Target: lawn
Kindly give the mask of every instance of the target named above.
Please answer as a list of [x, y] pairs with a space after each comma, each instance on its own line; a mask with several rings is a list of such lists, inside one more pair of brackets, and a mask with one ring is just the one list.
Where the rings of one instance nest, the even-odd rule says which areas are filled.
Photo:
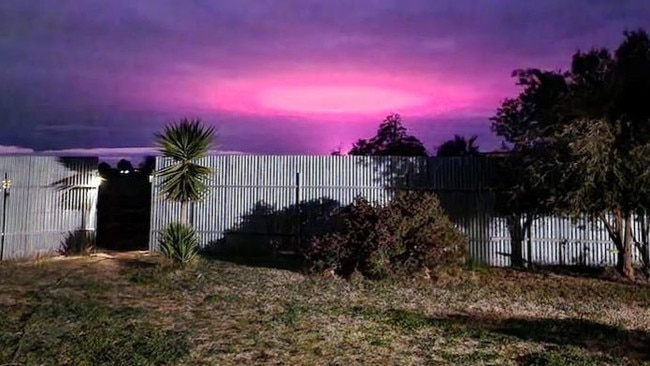
[[23, 263], [2, 263], [0, 269], [0, 365], [236, 365], [245, 364], [296, 365], [414, 364], [511, 365], [623, 365], [650, 364], [650, 287], [615, 282], [596, 274], [596, 278], [547, 271], [530, 273], [501, 269], [467, 269], [459, 279], [434, 282], [373, 282], [358, 280], [349, 282], [324, 276], [308, 277], [294, 271], [205, 259], [183, 271], [157, 265], [155, 257], [124, 255], [113, 257], [103, 255], [87, 258], [57, 259]]

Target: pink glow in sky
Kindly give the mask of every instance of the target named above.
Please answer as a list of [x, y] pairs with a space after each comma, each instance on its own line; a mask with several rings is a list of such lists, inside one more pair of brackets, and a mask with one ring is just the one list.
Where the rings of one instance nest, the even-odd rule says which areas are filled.
[[150, 103], [160, 106], [171, 103], [185, 108], [242, 113], [253, 115], [288, 115], [313, 117], [342, 116], [374, 116], [398, 111], [403, 114], [414, 116], [428, 115], [433, 116], [462, 111], [470, 107], [488, 105], [494, 101], [479, 88], [445, 79], [407, 73], [400, 75], [390, 75], [382, 71], [350, 72], [338, 72], [334, 70], [321, 69], [286, 73], [270, 73], [252, 77], [238, 78], [212, 77], [198, 74], [176, 84], [174, 88], [155, 88], [139, 94], [148, 96]]
[[269, 109], [301, 113], [350, 113], [361, 114], [365, 113], [388, 112], [395, 110], [404, 110], [423, 106], [426, 102], [426, 97], [398, 90], [394, 90], [387, 88], [350, 85], [298, 85], [294, 86], [272, 88], [261, 92], [258, 96], [261, 106]]
[[199, 117], [219, 128], [221, 149], [258, 153], [327, 153], [340, 145], [346, 148], [357, 139], [371, 137], [387, 113], [400, 113], [409, 132], [421, 139], [430, 150], [455, 134], [479, 135], [479, 145], [488, 149], [500, 146], [488, 121], [504, 98], [515, 96], [518, 90], [511, 75], [513, 69], [530, 67], [558, 69], [568, 67], [574, 51], [618, 45], [624, 29], [650, 28], [650, 0], [531, 1], [513, 0], [266, 0], [48, 1], [0, 0], [0, 145], [21, 146], [37, 150], [72, 148], [151, 146], [154, 134], [166, 123], [182, 117]]

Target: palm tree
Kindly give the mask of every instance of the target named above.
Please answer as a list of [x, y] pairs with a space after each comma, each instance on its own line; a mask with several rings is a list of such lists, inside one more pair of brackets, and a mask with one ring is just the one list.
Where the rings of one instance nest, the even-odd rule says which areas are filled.
[[475, 144], [477, 138], [476, 134], [468, 139], [464, 137], [459, 135], [455, 135], [453, 139], [445, 142], [438, 147], [436, 156], [441, 157], [468, 156], [475, 156], [479, 154], [479, 146]]
[[185, 118], [176, 123], [166, 126], [163, 133], [156, 133], [156, 142], [161, 153], [172, 161], [171, 165], [161, 169], [156, 173], [162, 178], [161, 190], [168, 200], [180, 203], [180, 223], [185, 225], [188, 221], [188, 203], [201, 200], [207, 188], [206, 181], [212, 171], [207, 167], [197, 164], [197, 160], [206, 156], [212, 146], [215, 133], [214, 127], [205, 128], [199, 119], [189, 120]]

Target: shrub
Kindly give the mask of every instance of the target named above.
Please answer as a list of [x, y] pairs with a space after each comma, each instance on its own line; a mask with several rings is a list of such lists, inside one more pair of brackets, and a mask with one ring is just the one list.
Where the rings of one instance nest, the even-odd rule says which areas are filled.
[[420, 272], [438, 272], [463, 265], [466, 257], [466, 241], [463, 235], [445, 215], [436, 196], [430, 193], [401, 192], [387, 205], [373, 206], [365, 198], [359, 197], [350, 205], [339, 211], [341, 225], [333, 232], [313, 239], [306, 255], [312, 269], [316, 271], [331, 269], [341, 276], [348, 277], [356, 271], [369, 278], [381, 278], [399, 275], [413, 275]]
[[185, 264], [191, 262], [197, 255], [199, 247], [197, 234], [191, 226], [178, 223], [172, 223], [162, 231], [159, 242], [161, 253], [167, 258], [178, 264]]
[[96, 236], [94, 231], [78, 230], [74, 231], [68, 232], [58, 251], [62, 255], [68, 256], [83, 255], [83, 256], [90, 255], [96, 246]]

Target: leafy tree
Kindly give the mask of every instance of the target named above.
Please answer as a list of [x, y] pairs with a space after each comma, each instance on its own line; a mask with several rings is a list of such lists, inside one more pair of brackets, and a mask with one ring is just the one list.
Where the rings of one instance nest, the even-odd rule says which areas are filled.
[[205, 128], [200, 120], [193, 120], [183, 119], [177, 123], [166, 126], [163, 133], [156, 135], [156, 142], [162, 154], [171, 160], [171, 164], [161, 169], [157, 173], [162, 179], [162, 192], [168, 200], [181, 203], [180, 222], [184, 225], [188, 220], [188, 202], [201, 200], [207, 188], [206, 181], [211, 173], [210, 168], [197, 164], [198, 160], [206, 156], [212, 145], [215, 132], [213, 127]]
[[339, 147], [332, 151], [330, 153], [331, 156], [340, 156], [344, 155], [344, 154], [340, 145]]
[[506, 99], [492, 119], [492, 129], [505, 140], [504, 147], [506, 154], [499, 158], [498, 166], [500, 179], [497, 186], [497, 212], [505, 217], [511, 238], [511, 262], [514, 267], [524, 266], [523, 249], [524, 239], [528, 233], [528, 254], [532, 252], [530, 237], [532, 224], [536, 218], [553, 212], [554, 208], [550, 205], [549, 198], [557, 186], [559, 170], [548, 176], [548, 181], [555, 181], [555, 184], [538, 184], [538, 177], [535, 170], [540, 163], [552, 160], [548, 150], [549, 140], [542, 134], [555, 124], [561, 123], [557, 109], [561, 99], [568, 89], [566, 75], [557, 72], [528, 69], [513, 71], [513, 77], [517, 78], [517, 84], [524, 89], [517, 98]]
[[98, 171], [101, 177], [106, 178], [113, 174], [113, 170], [109, 163], [103, 162], [101, 162], [98, 166]]
[[359, 139], [353, 146], [348, 155], [398, 156], [427, 156], [426, 147], [415, 137], [407, 134], [406, 129], [402, 124], [401, 117], [397, 114], [391, 114], [385, 118], [380, 125], [376, 135], [369, 139]]
[[155, 156], [146, 156], [145, 160], [144, 161], [140, 163], [139, 168], [142, 174], [150, 175], [154, 170], [155, 168]]
[[455, 135], [453, 139], [447, 141], [438, 147], [436, 156], [443, 157], [468, 156], [475, 156], [479, 154], [479, 146], [475, 145], [477, 139], [477, 135], [471, 136], [468, 140], [464, 137], [459, 135]]
[[121, 159], [117, 164], [117, 168], [120, 172], [123, 171], [128, 171], [130, 172], [134, 170], [133, 166], [131, 162], [125, 159]]
[[[538, 204], [573, 216], [586, 215], [602, 222], [617, 250], [617, 270], [627, 278], [634, 279], [633, 256], [636, 241], [646, 261], [645, 269], [648, 275], [647, 211], [650, 206], [650, 175], [647, 168], [650, 164], [650, 75], [650, 39], [645, 31], [625, 32], [625, 38], [614, 54], [605, 49], [595, 49], [585, 53], [577, 52], [573, 57], [570, 70], [566, 73], [529, 70], [518, 73], [524, 91], [515, 99], [506, 100], [493, 119], [493, 128], [513, 146], [513, 154], [520, 159], [521, 179], [515, 188], [543, 193]], [[635, 214], [639, 214], [645, 226], [641, 238], [635, 238], [633, 227]]]

